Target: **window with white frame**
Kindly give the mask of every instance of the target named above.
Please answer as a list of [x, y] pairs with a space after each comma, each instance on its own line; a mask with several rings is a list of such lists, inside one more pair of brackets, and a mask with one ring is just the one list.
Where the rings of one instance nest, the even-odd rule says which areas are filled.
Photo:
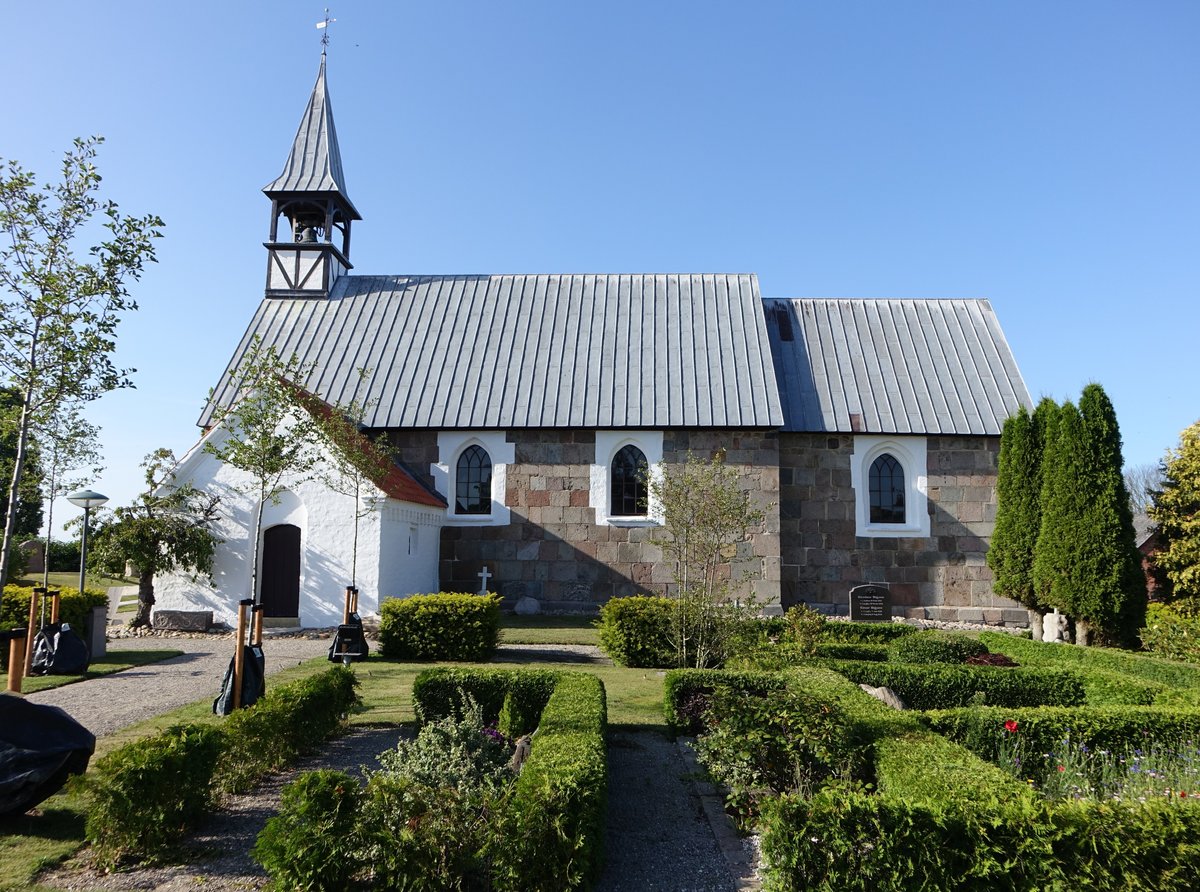
[[927, 495], [927, 450], [925, 437], [859, 435], [854, 437], [854, 447], [851, 459], [851, 480], [855, 493], [856, 535], [866, 537], [926, 537], [930, 535]]
[[661, 431], [597, 431], [595, 461], [591, 468], [590, 506], [595, 510], [596, 524], [631, 526], [661, 524], [661, 518], [650, 494], [650, 480], [659, 474], [663, 448], [663, 435]]
[[438, 462], [430, 467], [435, 487], [446, 496], [449, 508], [446, 515], [448, 524], [479, 525], [505, 525], [509, 523], [509, 510], [504, 504], [507, 466], [513, 463], [515, 456], [514, 444], [507, 442], [504, 432], [445, 431], [438, 434]]

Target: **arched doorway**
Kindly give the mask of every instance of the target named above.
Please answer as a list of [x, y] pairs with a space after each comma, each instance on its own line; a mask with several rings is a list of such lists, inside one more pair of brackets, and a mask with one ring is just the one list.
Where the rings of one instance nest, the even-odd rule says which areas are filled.
[[264, 533], [260, 592], [264, 618], [298, 618], [301, 562], [301, 529], [293, 524], [281, 524], [268, 528]]

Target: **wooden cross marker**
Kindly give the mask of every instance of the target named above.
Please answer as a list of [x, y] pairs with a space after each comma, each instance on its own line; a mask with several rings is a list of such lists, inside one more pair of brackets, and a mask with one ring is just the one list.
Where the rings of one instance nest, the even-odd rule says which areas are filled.
[[485, 564], [481, 571], [481, 572], [476, 575], [482, 580], [479, 595], [488, 595], [488, 580], [493, 577]]

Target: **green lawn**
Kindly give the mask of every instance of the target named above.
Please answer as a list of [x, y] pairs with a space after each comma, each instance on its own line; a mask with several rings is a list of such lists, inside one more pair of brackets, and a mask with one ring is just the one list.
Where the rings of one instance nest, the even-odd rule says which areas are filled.
[[81, 675], [54, 675], [29, 677], [22, 680], [22, 693], [27, 694], [73, 683], [180, 656], [184, 652], [177, 650], [162, 649], [158, 650], [126, 651], [116, 650], [108, 652], [105, 656], [92, 660], [87, 672]]
[[[85, 579], [86, 588], [104, 593], [108, 587], [134, 585], [136, 581], [99, 575], [89, 572]], [[49, 588], [66, 587], [73, 589], [77, 588], [79, 577], [78, 571], [72, 572], [52, 572], [48, 574]], [[37, 574], [29, 574], [19, 579], [13, 580], [12, 584], [24, 587], [42, 586], [42, 574]]]
[[576, 644], [599, 645], [598, 631], [595, 627], [596, 616], [552, 615], [519, 616], [503, 616], [501, 623], [500, 644]]
[[[0, 823], [0, 891], [45, 888], [30, 885], [31, 878], [40, 870], [72, 856], [84, 843], [85, 804], [80, 792], [71, 789], [48, 799], [37, 813]], [[504, 664], [505, 668], [539, 667], [592, 672], [602, 678], [607, 692], [609, 724], [666, 730], [662, 709], [662, 672], [655, 670], [581, 664]], [[373, 656], [365, 662], [352, 664], [360, 681], [363, 708], [351, 716], [351, 723], [363, 725], [396, 724], [414, 720], [411, 696], [413, 678], [431, 663], [395, 663]], [[595, 643], [595, 631], [586, 617], [506, 617], [501, 640], [513, 643]], [[153, 734], [175, 723], [190, 722], [217, 723], [220, 719], [212, 715], [209, 697], [99, 739], [93, 762], [128, 741]], [[278, 685], [320, 671], [331, 665], [322, 657], [272, 675], [267, 684]]]

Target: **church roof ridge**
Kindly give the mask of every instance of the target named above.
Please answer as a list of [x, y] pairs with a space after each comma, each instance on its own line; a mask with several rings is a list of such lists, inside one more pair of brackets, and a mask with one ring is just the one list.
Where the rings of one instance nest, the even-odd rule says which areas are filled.
[[331, 102], [327, 86], [325, 54], [322, 54], [318, 75], [295, 136], [289, 156], [281, 174], [262, 189], [268, 194], [307, 192], [334, 193], [340, 196], [349, 210], [353, 219], [361, 219], [347, 192]]

